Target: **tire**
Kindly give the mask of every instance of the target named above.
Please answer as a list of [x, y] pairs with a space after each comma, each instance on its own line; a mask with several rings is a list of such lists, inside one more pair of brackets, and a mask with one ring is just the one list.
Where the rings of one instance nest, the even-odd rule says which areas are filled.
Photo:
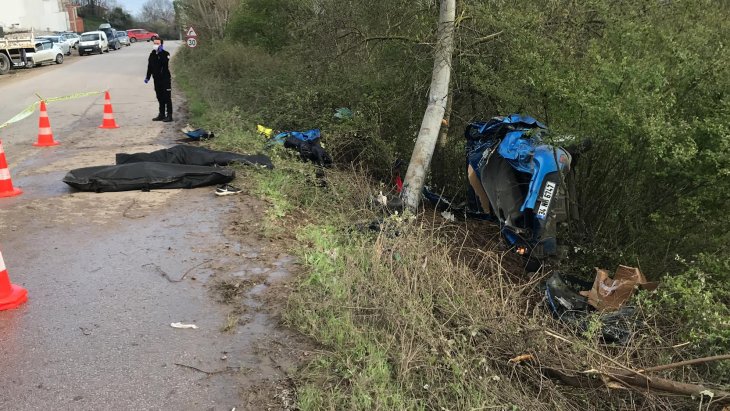
[[10, 60], [8, 56], [2, 53], [0, 53], [0, 75], [7, 74], [10, 70], [11, 64]]
[[31, 68], [35, 67], [35, 64], [33, 60], [27, 60], [26, 65], [25, 67], [27, 68]]
[[55, 60], [56, 64], [62, 64], [64, 60], [64, 58], [63, 54], [58, 54]]
[[84, 53], [79, 51], [78, 55], [80, 56], [84, 56], [85, 54]]
[[136, 38], [132, 37], [131, 39], [130, 37], [130, 43], [135, 43], [137, 41]]

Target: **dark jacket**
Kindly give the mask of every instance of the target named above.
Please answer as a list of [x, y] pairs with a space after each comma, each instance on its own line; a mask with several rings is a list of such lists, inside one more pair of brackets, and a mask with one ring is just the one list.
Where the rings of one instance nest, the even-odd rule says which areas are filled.
[[148, 61], [148, 65], [146, 77], [148, 79], [152, 77], [155, 83], [155, 87], [171, 88], [171, 74], [169, 70], [169, 52], [162, 50], [161, 52], [151, 51]]

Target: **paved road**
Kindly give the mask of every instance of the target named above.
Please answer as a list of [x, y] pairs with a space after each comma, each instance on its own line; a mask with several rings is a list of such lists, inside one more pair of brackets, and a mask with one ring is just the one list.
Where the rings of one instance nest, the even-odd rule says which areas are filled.
[[[0, 410], [63, 409], [122, 409], [229, 410], [234, 407], [255, 409], [266, 403], [249, 390], [284, 378], [283, 365], [270, 347], [278, 340], [286, 347], [287, 336], [261, 307], [264, 290], [287, 276], [291, 258], [262, 247], [254, 234], [260, 206], [254, 200], [237, 197], [217, 198], [207, 189], [95, 194], [74, 192], [59, 180], [71, 168], [114, 163], [114, 153], [148, 151], [172, 144], [183, 121], [179, 110], [176, 123], [150, 122], [158, 110], [152, 86], [143, 83], [149, 46], [145, 42], [109, 54], [68, 58], [64, 65], [38, 68], [11, 76], [0, 76], [0, 125], [36, 99], [34, 94], [49, 97], [109, 89], [119, 130], [98, 130], [102, 117], [103, 95], [49, 104], [49, 115], [55, 139], [62, 145], [43, 149], [31, 146], [37, 136], [37, 115], [0, 130], [14, 183], [26, 192], [21, 196], [0, 200], [0, 245], [12, 281], [29, 289], [29, 302], [18, 309], [0, 312]], [[221, 327], [231, 316], [231, 306], [216, 302], [211, 285], [222, 278], [240, 278], [253, 287], [241, 296], [244, 308], [234, 312], [242, 318], [234, 332], [221, 333]], [[171, 328], [171, 322], [197, 323], [198, 330]], [[174, 99], [176, 109], [182, 103], [177, 95]]]

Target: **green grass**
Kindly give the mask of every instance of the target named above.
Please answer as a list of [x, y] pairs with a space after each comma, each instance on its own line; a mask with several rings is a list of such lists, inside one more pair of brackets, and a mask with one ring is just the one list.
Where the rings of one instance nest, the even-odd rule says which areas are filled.
[[[283, 318], [287, 325], [308, 336], [322, 348], [312, 360], [293, 372], [299, 410], [371, 410], [375, 409], [506, 410], [677, 409], [687, 404], [631, 392], [566, 388], [545, 377], [537, 363], [577, 371], [605, 366], [605, 356], [631, 358], [631, 367], [654, 365], [663, 353], [654, 347], [672, 345], [658, 335], [650, 334], [621, 349], [601, 346], [595, 335], [576, 335], [556, 324], [541, 303], [540, 277], [528, 278], [511, 272], [501, 263], [506, 255], [490, 250], [485, 243], [469, 243], [470, 235], [462, 225], [445, 225], [426, 215], [414, 219], [398, 215], [384, 217], [380, 233], [361, 228], [382, 214], [370, 205], [369, 197], [380, 189], [361, 174], [348, 170], [327, 170], [327, 187], [317, 187], [313, 165], [299, 162], [281, 148], [266, 152], [274, 158], [275, 170], [238, 169], [239, 183], [267, 202], [265, 233], [291, 245], [291, 252], [297, 255], [305, 269], [291, 295]], [[209, 143], [215, 148], [253, 153], [262, 150], [266, 139], [255, 133], [255, 122], [245, 117], [236, 106], [221, 105], [204, 97], [209, 84], [191, 81], [195, 73], [187, 66], [176, 67], [177, 80], [188, 94], [195, 125], [216, 131], [217, 137]], [[526, 353], [534, 355], [536, 363], [512, 364], [507, 360]], [[569, 337], [571, 344], [562, 343], [544, 334], [547, 329]]]

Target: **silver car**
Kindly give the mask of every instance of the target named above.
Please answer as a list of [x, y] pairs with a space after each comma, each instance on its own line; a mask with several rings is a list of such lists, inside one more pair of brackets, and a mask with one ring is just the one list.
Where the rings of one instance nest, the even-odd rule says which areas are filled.
[[122, 45], [130, 46], [131, 44], [130, 40], [126, 32], [127, 31], [120, 30], [116, 32], [116, 38], [120, 41], [118, 42]]
[[71, 48], [76, 49], [80, 37], [78, 34], [74, 33], [65, 32], [63, 33], [58, 33], [58, 35], [62, 37], [70, 44]]

